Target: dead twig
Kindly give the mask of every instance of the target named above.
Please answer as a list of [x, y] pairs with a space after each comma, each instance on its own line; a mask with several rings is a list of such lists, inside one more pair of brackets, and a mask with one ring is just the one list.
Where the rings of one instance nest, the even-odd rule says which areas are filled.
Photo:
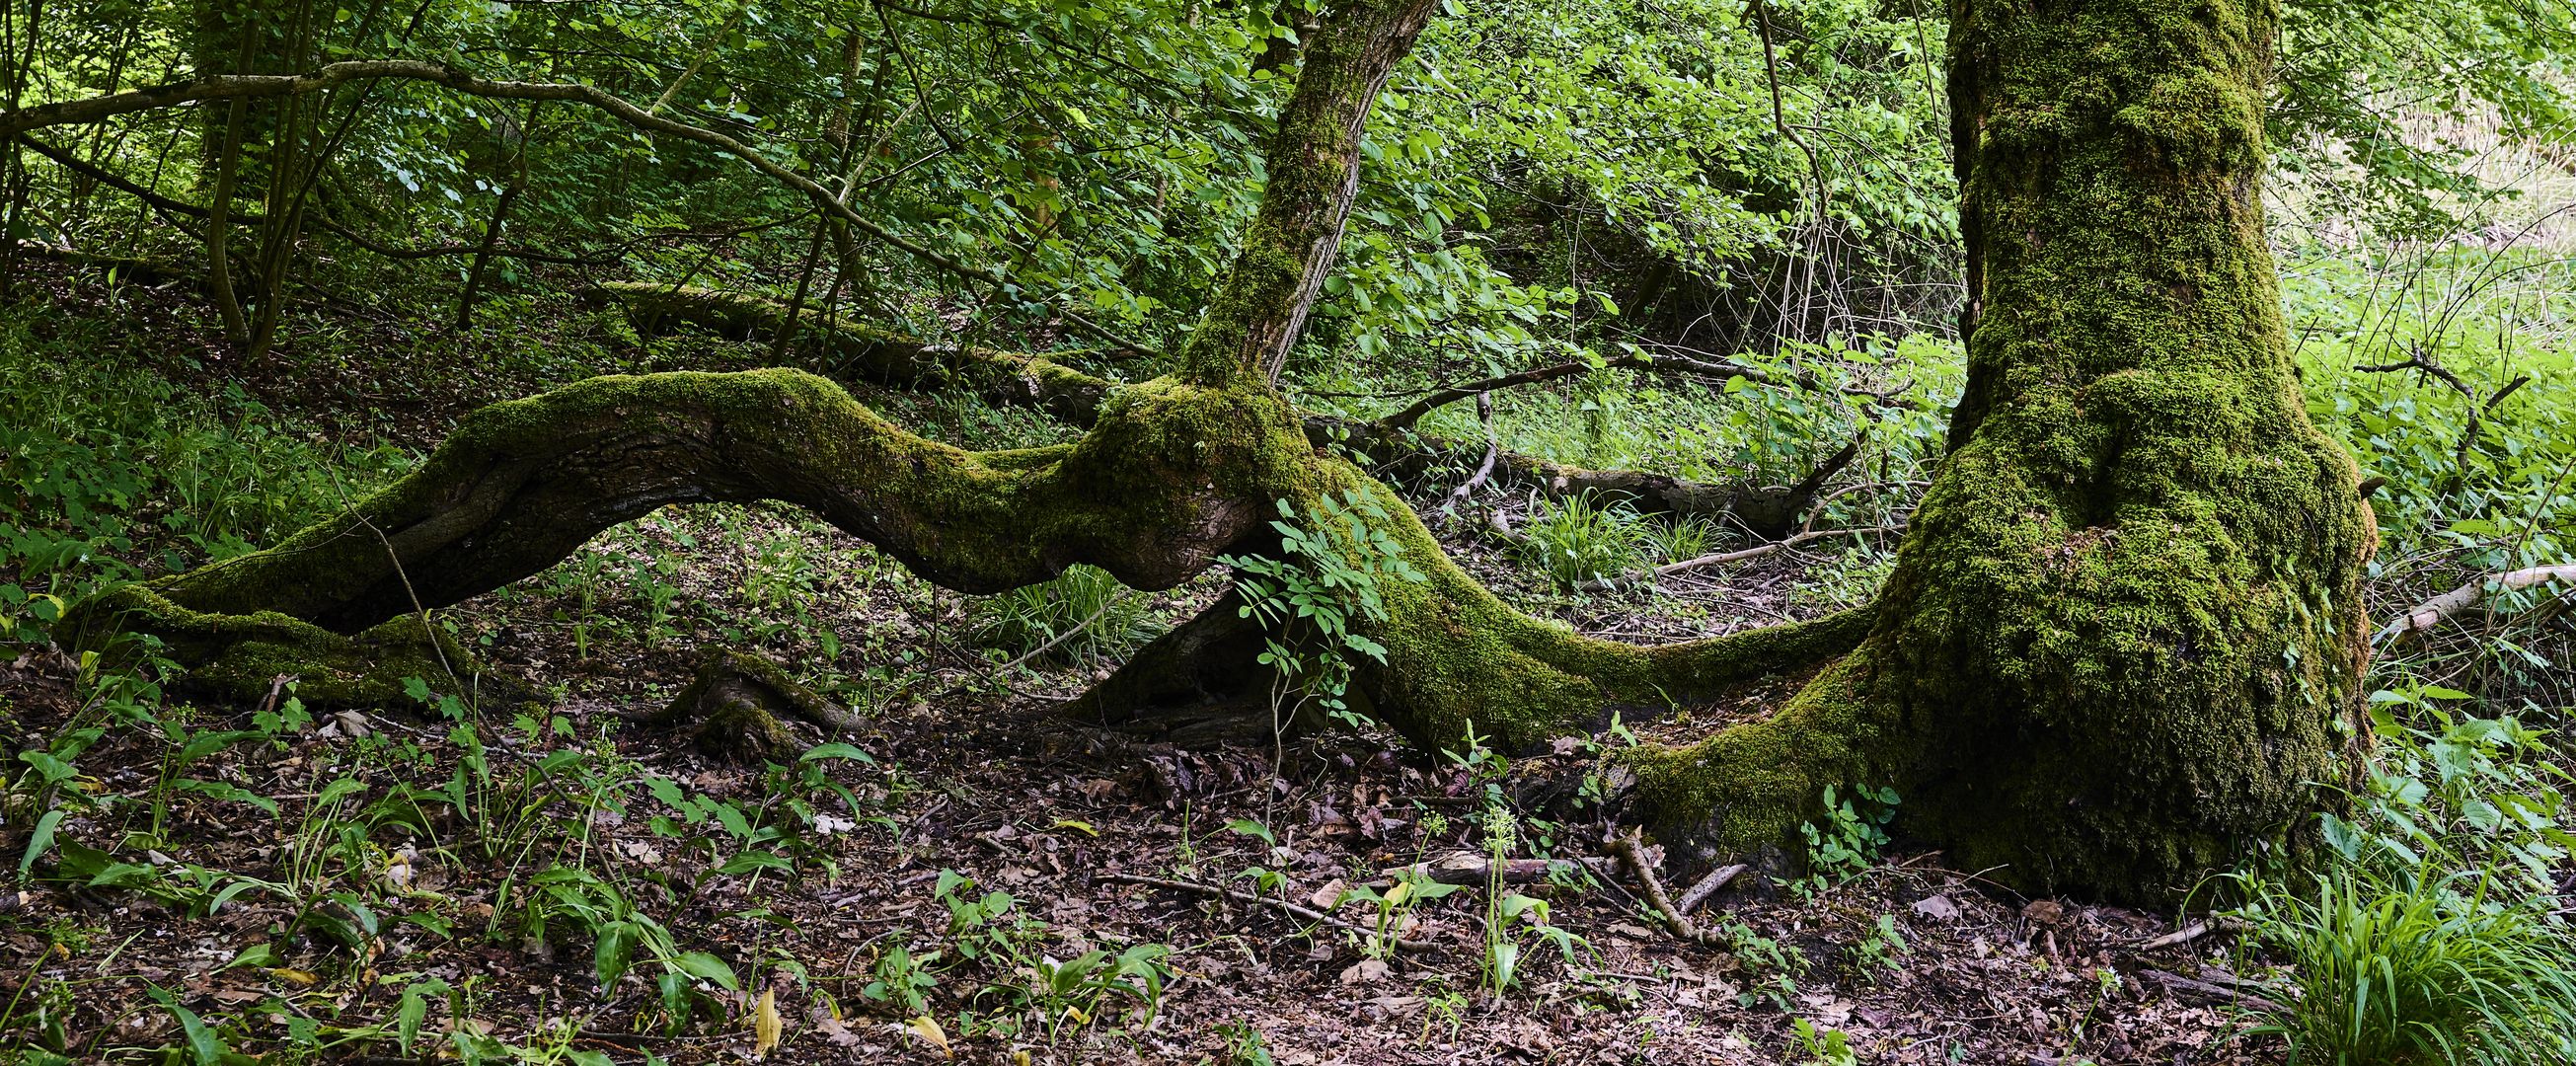
[[[1379, 935], [1376, 931], [1295, 903], [1193, 882], [1122, 873], [1102, 874], [1102, 880], [1150, 886], [1249, 904], [1273, 907], [1301, 919], [1372, 937]], [[1428, 941], [1389, 938], [1389, 942], [1399, 951], [1420, 952], [1435, 950], [1437, 945]]]
[[2159, 970], [2139, 970], [2139, 976], [2155, 981], [2177, 992], [2190, 994], [2207, 1000], [2239, 1006], [2265, 1013], [2286, 1013], [2288, 1008], [2276, 1001], [2226, 985], [2186, 977]]
[[1710, 554], [1612, 577], [1589, 579], [1574, 586], [1580, 591], [1602, 591], [1649, 582], [1675, 574], [1720, 564], [1754, 558], [1831, 537], [1878, 532], [1898, 532], [1902, 530], [1883, 527], [1879, 529], [1835, 529], [1806, 531], [1775, 541], [1740, 550]]
[[2239, 932], [2246, 928], [2246, 923], [2239, 919], [2224, 917], [2215, 917], [2191, 923], [2176, 931], [2153, 938], [2136, 945], [2137, 951], [2152, 951], [2188, 943], [2214, 931], [2225, 932]]
[[1656, 912], [1667, 930], [1678, 939], [1697, 944], [1705, 944], [1711, 942], [1672, 903], [1659, 879], [1646, 859], [1638, 833], [1633, 831], [1625, 835], [1614, 837], [1609, 841], [1609, 849], [1626, 867], [1639, 884], [1649, 907]]
[[1675, 905], [1680, 914], [1687, 916], [1712, 896], [1751, 868], [1746, 864], [1732, 864], [1715, 869], [1685, 891]]
[[2388, 643], [2431, 628], [2448, 616], [2477, 603], [2493, 591], [2510, 591], [2544, 583], [2576, 584], [2576, 562], [2511, 571], [2482, 578], [2437, 596], [2393, 619], [2371, 639], [2374, 644]]

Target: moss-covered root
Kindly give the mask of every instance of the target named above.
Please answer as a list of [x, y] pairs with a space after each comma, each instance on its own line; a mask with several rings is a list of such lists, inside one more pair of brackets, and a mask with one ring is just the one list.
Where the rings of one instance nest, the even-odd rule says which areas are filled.
[[[1857, 646], [1869, 630], [1870, 610], [1847, 611], [1818, 620], [1693, 642], [1648, 648], [1592, 638], [1512, 609], [1457, 566], [1401, 498], [1342, 460], [1318, 457], [1313, 477], [1295, 499], [1300, 514], [1321, 514], [1320, 496], [1358, 492], [1376, 504], [1376, 526], [1399, 546], [1424, 582], [1383, 579], [1378, 587], [1389, 617], [1359, 628], [1385, 648], [1384, 662], [1360, 661], [1354, 673], [1353, 703], [1393, 727], [1425, 752], [1457, 747], [1471, 728], [1504, 751], [1531, 751], [1558, 737], [1595, 732], [1619, 709], [1658, 714], [1680, 701], [1787, 671], [1809, 669]], [[1255, 663], [1264, 635], [1241, 618], [1232, 595], [1154, 642], [1069, 710], [1081, 719], [1117, 723], [1174, 712], [1269, 714], [1270, 670]]]
[[1952, 75], [1971, 269], [1968, 390], [1953, 423], [1950, 454], [1914, 518], [1867, 644], [1800, 694], [1778, 720], [1640, 761], [1659, 822], [1741, 845], [1785, 828], [1767, 812], [1826, 783], [1857, 778], [1898, 788], [1904, 828], [1945, 848], [1950, 862], [2029, 889], [2165, 902], [2324, 805], [2357, 700], [2363, 657], [2359, 571], [2376, 537], [2350, 461], [2308, 423], [2290, 368], [2258, 198], [2264, 88], [2276, 26], [2269, 0], [2081, 0], [2044, 6], [1971, 0], [1954, 8]]
[[738, 762], [791, 759], [804, 747], [782, 717], [797, 718], [820, 728], [825, 736], [841, 735], [860, 726], [858, 716], [791, 678], [781, 666], [762, 656], [742, 651], [720, 650], [707, 653], [691, 682], [671, 703], [647, 721], [686, 726], [693, 745], [710, 756]]
[[[809, 309], [799, 313], [797, 326], [823, 334], [830, 356], [824, 371], [833, 376], [895, 387], [962, 387], [998, 405], [1033, 406], [1076, 426], [1091, 426], [1117, 383], [1073, 369], [1047, 357], [966, 346], [935, 345], [860, 322], [831, 320]], [[671, 323], [687, 323], [739, 339], [772, 336], [787, 323], [787, 308], [776, 301], [750, 294], [642, 283], [610, 282], [597, 288], [600, 296], [621, 303], [639, 330], [665, 329]]]
[[599, 378], [474, 412], [416, 473], [271, 549], [92, 600], [76, 608], [74, 632], [146, 631], [164, 635], [188, 662], [214, 658], [233, 634], [296, 622], [351, 635], [420, 609], [446, 606], [542, 570], [605, 529], [670, 504], [772, 499], [798, 504], [887, 551], [929, 581], [966, 592], [993, 592], [1046, 579], [1075, 561], [1097, 564], [1136, 588], [1165, 588], [1191, 577], [1258, 520], [1261, 502], [1294, 489], [1312, 453], [1276, 399], [1151, 381], [1122, 391], [1104, 408], [1102, 424], [1072, 446], [973, 454], [909, 434], [859, 405], [837, 386], [807, 373], [771, 370], [736, 374], [681, 373]]
[[289, 680], [298, 698], [313, 707], [377, 707], [406, 705], [405, 681], [416, 678], [441, 691], [507, 697], [517, 690], [507, 681], [484, 672], [480, 663], [451, 635], [411, 614], [395, 617], [353, 635], [337, 633], [271, 610], [237, 615], [200, 612], [180, 606], [146, 585], [125, 585], [90, 599], [56, 635], [65, 646], [139, 658], [146, 649], [117, 638], [122, 633], [146, 632], [163, 642], [162, 654], [190, 667], [178, 685], [187, 692], [240, 701], [258, 701]]

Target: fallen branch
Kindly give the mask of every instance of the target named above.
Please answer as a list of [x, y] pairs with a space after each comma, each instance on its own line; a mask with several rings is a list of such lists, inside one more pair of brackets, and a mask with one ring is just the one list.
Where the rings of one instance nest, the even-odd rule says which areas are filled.
[[1705, 944], [1710, 942], [1709, 938], [1695, 927], [1672, 903], [1659, 879], [1646, 860], [1638, 834], [1633, 831], [1626, 835], [1613, 837], [1608, 844], [1613, 855], [1620, 859], [1640, 885], [1647, 903], [1657, 913], [1665, 927], [1675, 937], [1692, 943]]
[[2491, 591], [2509, 591], [2546, 583], [2576, 584], [2576, 562], [2511, 571], [2470, 582], [2433, 598], [2399, 616], [2374, 635], [2372, 642], [2378, 644], [2399, 640], [2431, 628], [2445, 618], [2482, 600]]
[[1677, 911], [1686, 917], [1712, 896], [1751, 868], [1745, 864], [1731, 864], [1714, 870], [1684, 892], [1675, 905]]
[[1758, 367], [1731, 361], [1711, 361], [1680, 354], [1659, 356], [1632, 354], [1599, 361], [1578, 360], [1437, 388], [1406, 407], [1373, 423], [1379, 433], [1406, 430], [1434, 409], [1456, 401], [1512, 387], [1545, 382], [1600, 369], [1620, 369], [1725, 380], [1740, 378], [1757, 384], [1814, 391], [1832, 391], [1863, 398], [1888, 406], [1919, 406], [1854, 385], [1830, 387], [1811, 371], [1802, 371], [1785, 377]]
[[[1305, 920], [1331, 926], [1370, 937], [1378, 937], [1377, 931], [1339, 919], [1299, 904], [1194, 882], [1122, 873], [1102, 874], [1104, 880], [1162, 888], [1243, 903], [1273, 907]], [[1419, 952], [1435, 950], [1439, 945], [1426, 941], [1390, 938], [1390, 942], [1400, 951]]]
[[2176, 931], [2137, 944], [2135, 951], [2152, 951], [2184, 944], [2215, 931], [2236, 932], [2248, 927], [2240, 918], [2215, 917], [2194, 922]]
[[1670, 575], [1714, 565], [1754, 558], [1826, 538], [1860, 533], [1881, 532], [1886, 530], [1846, 529], [1804, 531], [1783, 539], [1749, 548], [1700, 556], [1644, 570], [1611, 577], [1590, 579], [1575, 585], [1579, 591], [1601, 591], [1648, 582]]

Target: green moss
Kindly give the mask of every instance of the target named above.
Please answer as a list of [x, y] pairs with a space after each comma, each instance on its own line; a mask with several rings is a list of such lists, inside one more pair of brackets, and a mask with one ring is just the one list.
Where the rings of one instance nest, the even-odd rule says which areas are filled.
[[1390, 617], [1365, 633], [1387, 648], [1385, 664], [1362, 663], [1357, 678], [1369, 709], [1427, 751], [1454, 746], [1471, 725], [1505, 750], [1537, 749], [1553, 738], [1600, 728], [1616, 706], [1657, 708], [1734, 683], [1824, 661], [1858, 644], [1868, 629], [1868, 611], [1848, 612], [1806, 623], [1652, 648], [1587, 637], [1512, 609], [1450, 560], [1431, 533], [1395, 493], [1339, 459], [1319, 458], [1313, 495], [1297, 499], [1302, 513], [1316, 513], [1316, 496], [1357, 490], [1372, 497], [1386, 516], [1381, 525], [1425, 579], [1422, 583], [1388, 582], [1380, 587]]
[[[934, 345], [867, 324], [824, 315], [810, 308], [797, 313], [798, 328], [820, 331], [830, 342], [830, 358], [824, 370], [833, 377], [868, 381], [891, 386], [961, 386], [994, 403], [1032, 405], [1075, 425], [1089, 426], [1117, 384], [1062, 364], [1063, 353], [1047, 356], [1002, 351], [968, 345]], [[648, 331], [674, 321], [691, 323], [740, 340], [772, 336], [788, 322], [787, 306], [761, 296], [707, 289], [612, 281], [599, 287], [599, 293], [622, 304], [639, 329]]]

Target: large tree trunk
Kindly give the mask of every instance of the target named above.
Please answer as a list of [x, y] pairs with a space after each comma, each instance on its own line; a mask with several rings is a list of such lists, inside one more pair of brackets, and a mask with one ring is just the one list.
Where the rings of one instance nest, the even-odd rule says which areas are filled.
[[1867, 643], [1819, 677], [1772, 720], [1644, 761], [1645, 792], [1666, 830], [1735, 849], [1779, 838], [1825, 784], [1856, 781], [1897, 787], [1907, 829], [1947, 850], [1950, 862], [2024, 887], [2165, 900], [2327, 803], [2338, 751], [2365, 729], [2354, 714], [2366, 651], [2358, 576], [2376, 536], [2351, 460], [2309, 424], [2291, 369], [2258, 199], [2263, 103], [2277, 25], [2273, 0], [2073, 0], [2036, 6], [1966, 0], [1953, 5], [1951, 80], [1970, 267], [1967, 392], [1954, 418], [1950, 453], [1914, 518]]

